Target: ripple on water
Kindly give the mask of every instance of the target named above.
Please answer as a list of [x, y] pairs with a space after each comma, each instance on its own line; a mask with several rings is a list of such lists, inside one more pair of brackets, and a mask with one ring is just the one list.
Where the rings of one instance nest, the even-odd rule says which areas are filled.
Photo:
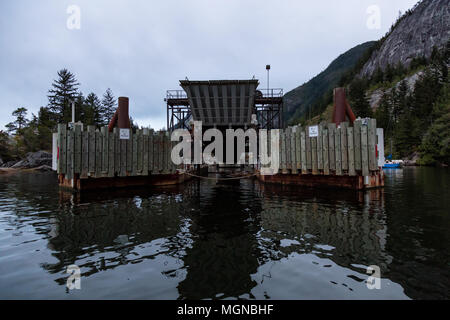
[[[51, 174], [24, 174], [0, 178], [0, 298], [115, 299], [238, 299], [374, 299], [449, 298], [450, 260], [450, 217], [446, 213], [450, 196], [448, 183], [450, 176], [447, 171], [407, 170], [393, 174], [387, 173], [385, 189], [363, 194], [343, 191], [326, 192], [314, 190], [261, 185], [253, 181], [242, 181], [240, 186], [221, 186], [210, 182], [192, 183], [166, 188], [109, 191], [90, 194], [76, 194], [61, 192], [55, 187], [55, 176]], [[66, 291], [67, 267], [76, 263], [81, 269], [82, 290]], [[381, 290], [368, 290], [367, 285], [367, 266], [379, 266], [381, 270]]]

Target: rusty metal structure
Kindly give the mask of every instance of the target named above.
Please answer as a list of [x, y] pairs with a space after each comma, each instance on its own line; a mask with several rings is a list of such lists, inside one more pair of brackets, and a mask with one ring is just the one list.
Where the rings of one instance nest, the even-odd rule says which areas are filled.
[[345, 88], [334, 88], [334, 103], [333, 116], [332, 121], [338, 126], [343, 122], [345, 122], [347, 117], [352, 125], [356, 119], [356, 117], [353, 112], [346, 97]]
[[180, 128], [190, 129], [189, 120], [202, 121], [204, 127], [247, 127], [252, 125], [252, 116], [255, 115], [260, 128], [267, 129], [274, 129], [283, 128], [283, 89], [257, 89], [260, 81], [253, 79], [251, 80], [219, 80], [199, 81], [181, 80], [180, 85], [183, 90], [168, 90], [165, 99], [167, 106], [167, 127], [169, 131]]
[[113, 131], [114, 127], [123, 128], [129, 128], [131, 127], [129, 115], [129, 98], [127, 97], [119, 97], [118, 100], [118, 106], [115, 113], [114, 114], [108, 125], [108, 131], [111, 132]]

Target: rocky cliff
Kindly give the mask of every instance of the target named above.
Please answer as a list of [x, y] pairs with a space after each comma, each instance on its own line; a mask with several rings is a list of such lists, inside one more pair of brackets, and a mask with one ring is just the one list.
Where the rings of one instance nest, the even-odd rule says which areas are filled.
[[406, 77], [400, 81], [396, 82], [393, 87], [389, 88], [381, 88], [377, 89], [372, 92], [368, 93], [367, 96], [370, 105], [373, 110], [375, 110], [379, 107], [383, 94], [392, 92], [392, 88], [397, 88], [399, 87], [401, 82], [405, 81], [406, 85], [410, 94], [414, 89], [415, 84], [423, 73], [423, 71], [419, 71], [411, 75]]
[[414, 58], [424, 56], [428, 58], [430, 57], [434, 46], [441, 48], [446, 44], [450, 37], [450, 0], [423, 0], [415, 6], [415, 8], [409, 12], [403, 17], [384, 41], [379, 49], [374, 51], [371, 57], [364, 66], [359, 75], [371, 77], [378, 67], [385, 70], [388, 65], [395, 66], [400, 63], [407, 67]]

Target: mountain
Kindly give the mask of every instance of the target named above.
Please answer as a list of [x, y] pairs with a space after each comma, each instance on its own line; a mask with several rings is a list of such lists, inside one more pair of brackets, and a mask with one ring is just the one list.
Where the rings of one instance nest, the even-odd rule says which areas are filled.
[[331, 90], [338, 85], [342, 76], [350, 70], [354, 68], [357, 63], [369, 49], [373, 47], [376, 43], [375, 41], [371, 41], [359, 45], [347, 51], [336, 59], [321, 73], [304, 84], [285, 94], [284, 99], [284, 116], [286, 121], [289, 122], [298, 119], [307, 114], [310, 107], [313, 108], [323, 99], [330, 99], [325, 95], [332, 92]]
[[445, 46], [450, 36], [450, 9], [449, 0], [424, 0], [419, 2], [410, 10], [399, 19], [385, 38], [380, 41], [379, 48], [373, 52], [371, 57], [365, 64], [358, 75], [365, 77], [371, 77], [379, 67], [384, 72], [389, 66], [396, 66], [400, 64], [405, 67], [409, 67], [414, 58], [424, 58], [429, 59], [432, 53], [434, 47], [441, 48]]

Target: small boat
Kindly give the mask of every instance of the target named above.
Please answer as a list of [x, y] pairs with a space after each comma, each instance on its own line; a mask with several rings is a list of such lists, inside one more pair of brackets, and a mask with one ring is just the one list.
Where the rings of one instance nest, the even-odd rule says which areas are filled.
[[383, 167], [383, 169], [398, 169], [402, 167], [401, 163], [385, 163]]

